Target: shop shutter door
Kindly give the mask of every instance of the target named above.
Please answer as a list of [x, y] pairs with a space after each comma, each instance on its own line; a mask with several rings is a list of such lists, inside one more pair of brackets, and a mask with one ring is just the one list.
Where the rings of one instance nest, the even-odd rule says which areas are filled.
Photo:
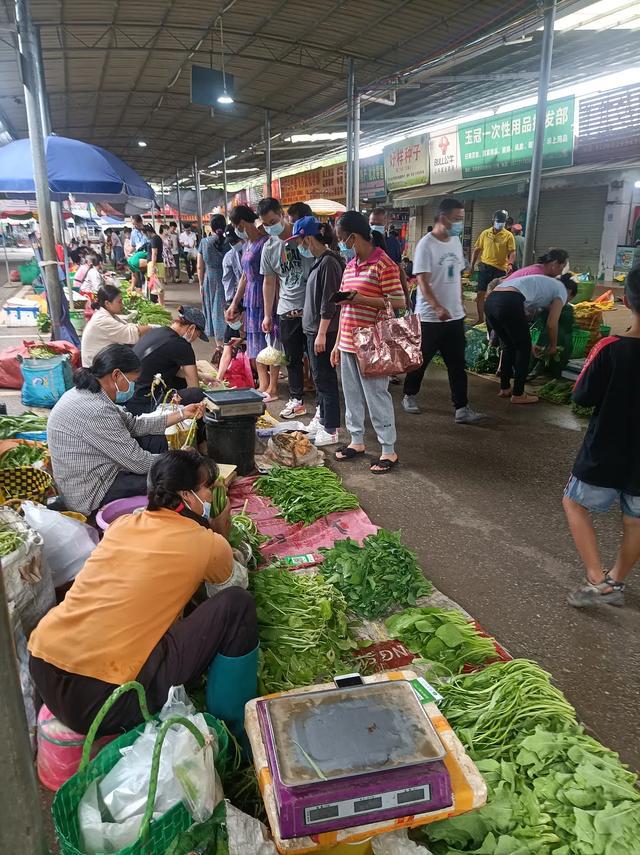
[[571, 268], [578, 272], [584, 272], [588, 269], [596, 276], [598, 275], [607, 193], [607, 185], [592, 187], [576, 187], [559, 190], [543, 192], [541, 197], [536, 238], [536, 256], [543, 253], [550, 247], [562, 248], [568, 251]]
[[496, 210], [507, 210], [509, 215], [513, 217], [515, 222], [521, 222], [526, 211], [526, 198], [519, 196], [496, 197], [473, 199], [472, 228], [472, 247], [481, 231], [492, 225], [492, 216]]

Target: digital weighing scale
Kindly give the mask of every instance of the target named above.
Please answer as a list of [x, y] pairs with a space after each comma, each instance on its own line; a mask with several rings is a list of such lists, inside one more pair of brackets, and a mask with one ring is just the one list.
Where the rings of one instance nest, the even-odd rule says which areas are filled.
[[253, 416], [258, 417], [265, 412], [264, 398], [255, 389], [228, 389], [230, 390], [209, 391], [204, 393], [207, 410], [210, 417], [215, 421], [246, 416]]
[[450, 776], [444, 762], [445, 749], [409, 681], [399, 680], [334, 688], [302, 694], [289, 694], [257, 702], [257, 713], [268, 757], [278, 809], [281, 837], [291, 838], [348, 828], [366, 822], [377, 822], [451, 807], [453, 799]]

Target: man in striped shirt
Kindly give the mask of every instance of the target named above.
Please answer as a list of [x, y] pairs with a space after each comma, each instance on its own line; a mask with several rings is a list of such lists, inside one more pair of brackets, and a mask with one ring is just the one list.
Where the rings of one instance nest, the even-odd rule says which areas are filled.
[[341, 375], [345, 407], [346, 425], [351, 437], [351, 443], [336, 452], [336, 460], [348, 460], [365, 454], [364, 435], [365, 403], [382, 450], [380, 457], [370, 468], [374, 474], [386, 473], [398, 463], [398, 457], [395, 451], [396, 430], [393, 403], [388, 390], [389, 377], [362, 377], [356, 357], [353, 335], [355, 329], [374, 325], [387, 300], [394, 309], [405, 308], [405, 299], [400, 281], [398, 265], [393, 262], [382, 249], [372, 246], [370, 229], [365, 217], [357, 211], [347, 211], [338, 221], [337, 232], [342, 252], [354, 249], [356, 254], [346, 267], [340, 293], [341, 312], [338, 339], [332, 355], [332, 364], [341, 364]]

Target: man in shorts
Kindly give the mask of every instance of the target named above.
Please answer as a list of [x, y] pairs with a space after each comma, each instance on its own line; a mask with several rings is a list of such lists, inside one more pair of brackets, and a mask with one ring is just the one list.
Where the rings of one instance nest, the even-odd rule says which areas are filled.
[[[567, 597], [569, 604], [577, 608], [605, 604], [623, 607], [625, 580], [640, 557], [640, 443], [636, 418], [640, 412], [640, 384], [637, 380], [640, 370], [640, 264], [629, 272], [625, 287], [624, 303], [632, 314], [631, 325], [624, 335], [606, 336], [592, 349], [574, 388], [573, 399], [579, 405], [596, 407], [564, 493], [563, 505], [571, 533], [586, 570], [586, 581]], [[621, 503], [623, 536], [614, 565], [610, 570], [603, 567], [590, 514], [608, 511], [617, 499]]]
[[472, 274], [478, 264], [478, 272], [476, 290], [476, 301], [478, 317], [478, 323], [484, 323], [484, 304], [489, 283], [495, 279], [504, 277], [511, 269], [514, 263], [516, 246], [513, 234], [506, 227], [508, 216], [507, 211], [501, 210], [494, 213], [492, 226], [482, 231], [475, 242], [470, 269]]

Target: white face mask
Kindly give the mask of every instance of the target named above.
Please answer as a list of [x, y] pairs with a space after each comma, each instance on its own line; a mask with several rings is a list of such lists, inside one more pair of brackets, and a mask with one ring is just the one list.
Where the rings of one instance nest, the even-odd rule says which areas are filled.
[[375, 225], [375, 224], [370, 226], [371, 231], [374, 231], [384, 235], [385, 233], [385, 229], [384, 225]]
[[505, 227], [505, 223], [503, 222], [498, 221], [494, 221], [493, 225], [495, 230], [500, 231], [504, 229]]

